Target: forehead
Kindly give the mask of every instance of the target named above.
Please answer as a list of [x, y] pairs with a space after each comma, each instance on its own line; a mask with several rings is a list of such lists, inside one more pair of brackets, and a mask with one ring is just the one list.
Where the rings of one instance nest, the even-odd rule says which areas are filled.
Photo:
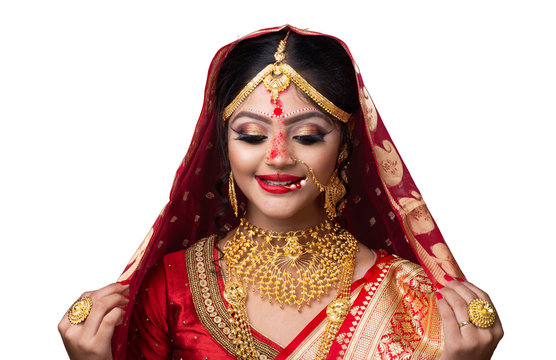
[[[303, 108], [310, 107], [320, 111], [320, 109], [313, 104], [295, 85], [291, 84], [288, 88], [280, 93], [278, 102], [282, 107], [285, 112], [289, 112]], [[270, 91], [267, 90], [261, 82], [255, 89], [246, 99], [236, 111], [251, 108], [255, 108], [261, 110], [261, 111], [272, 112], [276, 105], [271, 102], [271, 96]]]

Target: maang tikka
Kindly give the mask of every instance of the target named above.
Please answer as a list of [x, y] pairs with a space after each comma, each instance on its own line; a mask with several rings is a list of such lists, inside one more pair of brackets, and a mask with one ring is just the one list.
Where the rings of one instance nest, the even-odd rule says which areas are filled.
[[275, 115], [281, 115], [281, 107], [278, 99], [280, 92], [286, 90], [292, 82], [323, 110], [341, 122], [347, 123], [351, 115], [339, 108], [319, 92], [311, 85], [288, 64], [284, 62], [286, 58], [286, 51], [287, 40], [290, 34], [291, 30], [289, 30], [284, 39], [280, 41], [277, 50], [274, 55], [275, 62], [268, 65], [262, 70], [245, 86], [228, 106], [224, 109], [223, 116], [225, 122], [262, 81], [266, 89], [270, 91], [271, 95], [271, 102], [276, 106], [275, 111]]

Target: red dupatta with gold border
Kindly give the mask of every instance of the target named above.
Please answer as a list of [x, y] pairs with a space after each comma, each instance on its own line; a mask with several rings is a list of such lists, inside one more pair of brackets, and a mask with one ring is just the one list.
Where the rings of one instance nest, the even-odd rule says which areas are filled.
[[[464, 277], [448, 248], [421, 195], [396, 149], [364, 84], [358, 66], [353, 62], [354, 71], [357, 79], [361, 109], [353, 119], [353, 154], [347, 174], [351, 189], [343, 214], [348, 221], [348, 230], [361, 242], [373, 249], [383, 249], [404, 259], [419, 263], [433, 285], [443, 284], [445, 273], [455, 277]], [[216, 121], [220, 121], [214, 106], [214, 88], [218, 72], [226, 56], [237, 43], [245, 39], [279, 31], [287, 27], [300, 34], [312, 36], [322, 36], [322, 34], [286, 26], [260, 30], [221, 48], [214, 57], [209, 69], [202, 108], [189, 149], [177, 171], [168, 202], [118, 280], [130, 282], [130, 300], [122, 325], [116, 328], [112, 341], [114, 359], [124, 359], [129, 320], [135, 297], [145, 273], [167, 253], [186, 248], [200, 239], [218, 232], [213, 216], [223, 207], [216, 188], [216, 181], [224, 172], [216, 146]], [[223, 220], [229, 229], [235, 227], [239, 221], [231, 214], [227, 214]], [[331, 37], [341, 44], [353, 60], [347, 47], [341, 40]]]

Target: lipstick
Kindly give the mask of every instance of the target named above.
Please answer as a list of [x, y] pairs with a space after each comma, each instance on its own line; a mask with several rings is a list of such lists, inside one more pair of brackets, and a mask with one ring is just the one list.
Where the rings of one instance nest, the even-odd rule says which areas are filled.
[[257, 175], [256, 177], [257, 181], [263, 190], [275, 194], [281, 194], [290, 192], [296, 189], [300, 189], [302, 187], [302, 183], [306, 182], [305, 177], [301, 177], [290, 174], [267, 174], [263, 175]]

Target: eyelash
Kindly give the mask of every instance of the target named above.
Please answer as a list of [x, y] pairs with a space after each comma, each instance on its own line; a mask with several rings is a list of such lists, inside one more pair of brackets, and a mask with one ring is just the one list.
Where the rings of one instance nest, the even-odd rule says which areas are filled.
[[267, 139], [267, 136], [261, 135], [251, 135], [239, 133], [235, 140], [238, 140], [246, 142], [250, 144], [257, 144]]
[[[298, 142], [303, 145], [311, 145], [317, 142], [324, 142], [324, 136], [327, 134], [318, 132], [318, 134], [293, 136], [292, 138]], [[250, 144], [258, 144], [262, 142], [268, 138], [267, 136], [263, 135], [251, 135], [243, 133], [242, 130], [237, 131], [239, 130], [231, 129], [239, 135], [234, 139], [246, 142]]]
[[320, 133], [318, 134], [310, 135], [306, 135], [294, 136], [293, 139], [304, 145], [311, 145], [317, 142], [324, 142], [324, 135], [326, 134]]
[[256, 144], [260, 143], [266, 139], [267, 139], [267, 136], [263, 135], [251, 135], [243, 133], [243, 130], [236, 130], [232, 128], [231, 130], [238, 134], [238, 136], [233, 140], [238, 140], [246, 142], [250, 144]]

